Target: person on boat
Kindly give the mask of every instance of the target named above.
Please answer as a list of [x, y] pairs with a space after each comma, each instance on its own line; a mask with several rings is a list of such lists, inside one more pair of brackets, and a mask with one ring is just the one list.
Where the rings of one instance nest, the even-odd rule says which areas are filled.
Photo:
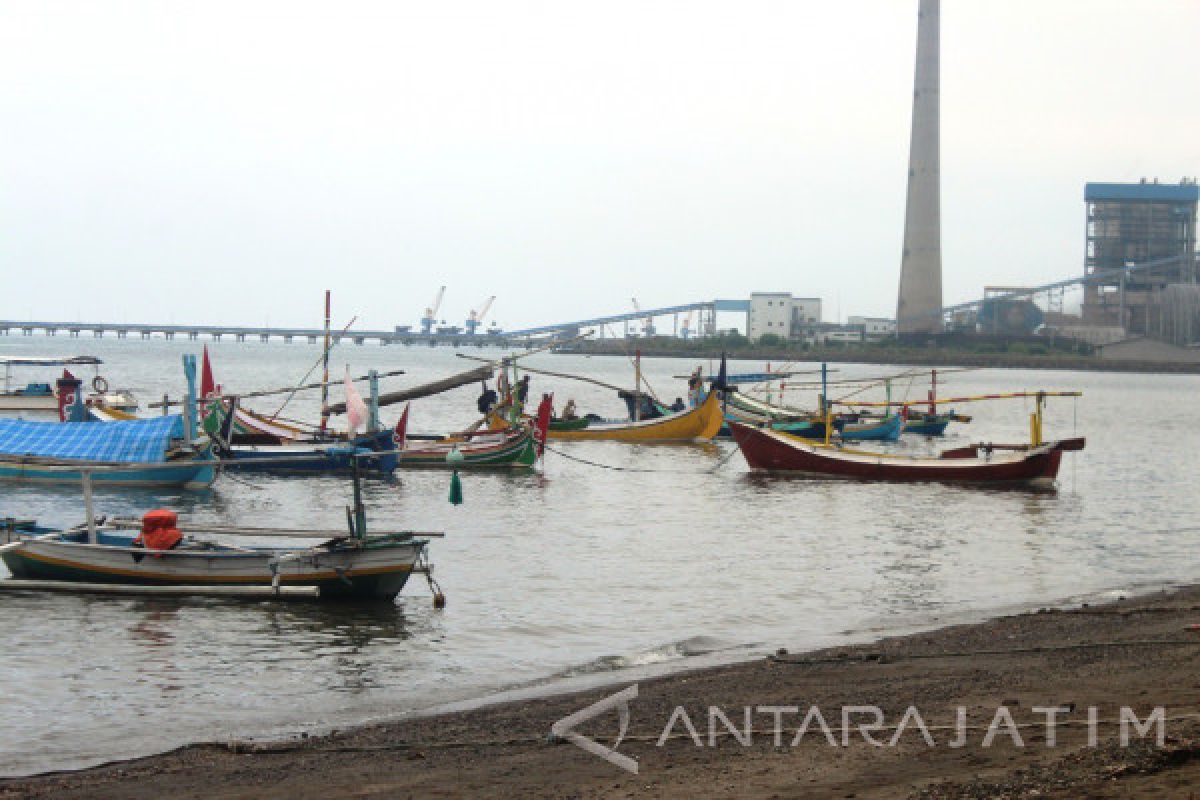
[[702, 371], [702, 367], [697, 367], [688, 379], [688, 402], [691, 407], [698, 407], [702, 400], [703, 386]]
[[577, 419], [577, 411], [575, 402], [573, 398], [569, 398], [563, 409], [561, 417], [562, 420], [572, 420]]
[[516, 394], [518, 403], [524, 405], [528, 396], [530, 384], [530, 376], [527, 374], [520, 379], [517, 386]]
[[673, 404], [669, 405], [670, 410], [677, 413], [686, 410], [686, 405], [681, 397], [677, 397]]
[[477, 401], [477, 407], [480, 413], [485, 415], [495, 406], [498, 401], [498, 395], [496, 391], [490, 388], [486, 380], [482, 382], [482, 392]]

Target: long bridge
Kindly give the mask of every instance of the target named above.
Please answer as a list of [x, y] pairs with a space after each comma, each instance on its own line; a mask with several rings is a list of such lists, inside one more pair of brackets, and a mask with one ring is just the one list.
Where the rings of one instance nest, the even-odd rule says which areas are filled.
[[[702, 324], [696, 330], [700, 334], [713, 329], [716, 311], [748, 312], [748, 300], [713, 300], [540, 326], [513, 331], [467, 333], [458, 329], [427, 334], [411, 330], [408, 326], [399, 326], [392, 330], [348, 330], [330, 332], [334, 341], [348, 340], [360, 345], [372, 340], [384, 345], [403, 344], [500, 346], [505, 347], [530, 343], [536, 340], [566, 335], [586, 329], [599, 329], [602, 336], [604, 327], [669, 316], [675, 317], [675, 329], [678, 334], [678, 315], [699, 312]], [[266, 342], [275, 339], [290, 343], [298, 339], [315, 344], [323, 339], [325, 331], [319, 328], [199, 325], [150, 323], [76, 322], [30, 320], [0, 320], [0, 335], [18, 335], [31, 336], [38, 332], [52, 337], [63, 333], [71, 339], [90, 334], [97, 339], [111, 334], [120, 339], [133, 338], [148, 339], [155, 338], [196, 340], [205, 338], [217, 341], [227, 338], [239, 341], [255, 340]]]

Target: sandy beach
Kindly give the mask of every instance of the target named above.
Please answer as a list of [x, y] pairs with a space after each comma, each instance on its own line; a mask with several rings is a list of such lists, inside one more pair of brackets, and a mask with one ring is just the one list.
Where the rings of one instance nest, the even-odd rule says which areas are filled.
[[[1048, 609], [848, 647], [798, 654], [781, 652], [759, 660], [640, 681], [619, 753], [637, 761], [636, 775], [550, 734], [554, 722], [616, 692], [628, 684], [368, 727], [294, 742], [201, 744], [156, 756], [79, 771], [3, 781], [0, 797], [109, 798], [553, 797], [938, 798], [1045, 797], [1195, 797], [1200, 791], [1200, 588], [1158, 592], [1102, 606]], [[578, 731], [610, 746], [618, 730], [618, 714], [610, 709], [578, 727]], [[883, 725], [863, 732], [857, 725], [880, 721], [862, 706], [879, 708]], [[1126, 743], [1121, 744], [1121, 707], [1127, 708]], [[811, 718], [803, 736], [795, 736], [805, 716]]]

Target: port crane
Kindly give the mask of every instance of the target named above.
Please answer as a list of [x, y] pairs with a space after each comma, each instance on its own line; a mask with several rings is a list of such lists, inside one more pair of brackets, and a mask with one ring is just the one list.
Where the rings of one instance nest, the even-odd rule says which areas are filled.
[[[648, 316], [644, 318], [642, 334], [647, 337], [653, 337], [656, 332], [652, 317]], [[636, 298], [630, 298], [635, 312], [640, 313], [642, 310]]]
[[486, 300], [479, 308], [471, 311], [465, 323], [465, 330], [467, 335], [475, 335], [478, 329], [495, 300], [494, 294]]
[[686, 340], [690, 338], [692, 333], [692, 323], [694, 311], [689, 311], [683, 322], [680, 333], [682, 338]]
[[437, 313], [442, 303], [446, 286], [441, 286], [431, 304], [425, 311], [425, 313], [420, 322], [421, 326], [421, 332], [424, 334], [431, 334], [435, 323]]

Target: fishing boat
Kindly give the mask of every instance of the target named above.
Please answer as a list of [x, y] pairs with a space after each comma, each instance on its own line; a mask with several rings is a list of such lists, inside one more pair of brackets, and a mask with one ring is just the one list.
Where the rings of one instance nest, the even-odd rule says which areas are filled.
[[[644, 420], [598, 420], [584, 417], [585, 425], [578, 426], [578, 422], [567, 429], [549, 427], [547, 438], [551, 440], [570, 441], [595, 441], [602, 440], [635, 443], [699, 441], [711, 440], [720, 429], [723, 419], [723, 415], [718, 394], [712, 391], [699, 407]], [[493, 414], [491, 418], [496, 427], [507, 423], [500, 415]]]
[[898, 441], [905, 423], [899, 415], [892, 414], [885, 417], [869, 419], [854, 423], [844, 422], [838, 429], [838, 437], [844, 441]]
[[[14, 578], [0, 582], [0, 589], [19, 589], [142, 594], [207, 595], [294, 599], [393, 601], [414, 572], [424, 573], [434, 587], [425, 553], [431, 534], [406, 531], [369, 535], [358, 480], [355, 476], [353, 510], [348, 510], [348, 530], [321, 531], [180, 524], [174, 511], [155, 509], [136, 519], [97, 520], [91, 511], [90, 492], [84, 484], [88, 510], [86, 523], [67, 529], [55, 529], [9, 519], [0, 527], [5, 543], [0, 545], [0, 556]], [[319, 538], [321, 543], [302, 547], [239, 546], [217, 540], [228, 536]]]
[[532, 467], [538, 459], [537, 437], [528, 424], [516, 428], [455, 435], [434, 439], [408, 439], [398, 454], [398, 466], [402, 468], [418, 468], [487, 469]]
[[70, 381], [77, 389], [60, 396], [62, 422], [0, 419], [0, 482], [78, 483], [84, 471], [99, 466], [111, 466], [97, 476], [96, 483], [109, 485], [206, 489], [218, 477], [211, 440], [200, 431], [195, 414], [195, 356], [184, 355], [183, 366], [188, 385], [183, 414], [103, 423], [91, 421], [76, 379]]
[[96, 483], [116, 486], [179, 487], [191, 490], [207, 488], [216, 480], [217, 470], [207, 437], [190, 437], [185, 434], [185, 423], [181, 414], [163, 417], [107, 423], [91, 422], [60, 422], [0, 419], [0, 482], [79, 483], [81, 469], [105, 465], [114, 467], [97, 476]]
[[38, 368], [91, 366], [97, 371], [92, 380], [92, 392], [86, 394], [84, 401], [86, 405], [100, 405], [124, 411], [137, 410], [138, 402], [132, 391], [125, 389], [112, 389], [98, 371], [102, 359], [92, 356], [76, 356], [60, 358], [21, 357], [0, 357], [0, 364], [4, 369], [4, 381], [0, 391], [0, 412], [29, 412], [51, 414], [58, 412], [64, 403], [68, 404], [74, 399], [66, 396], [69, 385], [64, 390], [63, 381], [75, 381], [74, 386], [81, 385], [71, 373], [64, 369], [63, 379], [53, 384], [46, 382], [29, 382], [22, 386], [14, 386], [12, 377], [14, 369], [27, 367]]
[[[944, 451], [937, 457], [921, 457], [848, 448], [836, 443], [817, 443], [776, 431], [733, 423], [731, 427], [735, 439], [751, 469], [794, 473], [811, 477], [908, 482], [924, 481], [1028, 486], [1035, 488], [1053, 488], [1064, 452], [1083, 450], [1085, 442], [1083, 437], [1049, 441], [1042, 440], [1042, 419], [1044, 398], [1050, 393], [1036, 393], [1037, 403], [1030, 422], [1031, 440], [1026, 444], [1003, 444], [981, 443]], [[1075, 395], [1079, 393], [1054, 393]]]
[[927, 436], [942, 436], [951, 422], [960, 418], [952, 412], [925, 413], [908, 410], [904, 417], [902, 433]]
[[[833, 414], [827, 421], [825, 415], [772, 404], [749, 396], [741, 392], [725, 392], [726, 421], [737, 421], [747, 425], [768, 427], [772, 429], [808, 439], [823, 440], [834, 436], [847, 441], [897, 441], [904, 422], [896, 415], [863, 419], [856, 415]], [[827, 423], [830, 429], [827, 437]]]
[[[619, 441], [632, 443], [707, 441], [715, 437], [720, 430], [724, 417], [718, 392], [712, 392], [696, 407], [676, 412], [664, 407], [643, 390], [639, 351], [634, 358], [635, 388], [631, 390], [586, 377], [521, 366], [524, 372], [581, 381], [615, 390], [632, 410], [632, 419], [606, 419], [593, 415], [548, 424], [546, 435], [549, 440], [570, 441]], [[485, 413], [485, 422], [492, 431], [509, 427], [525, 417], [522, 411], [523, 400], [518, 396], [517, 360], [538, 351], [487, 362], [500, 369], [499, 385], [502, 389], [500, 402]], [[641, 413], [647, 406], [649, 399], [656, 415], [648, 419], [641, 418]], [[462, 354], [457, 354], [464, 359], [484, 360]], [[725, 362], [723, 357], [721, 375], [725, 375]], [[507, 376], [511, 367], [512, 377]]]
[[[942, 436], [951, 422], [970, 422], [972, 417], [951, 411], [939, 411], [937, 394], [938, 378], [938, 369], [930, 370], [931, 382], [926, 401], [892, 403], [890, 397], [883, 403], [852, 403], [860, 408], [873, 407], [882, 407], [886, 415], [892, 407], [898, 407], [903, 420], [902, 433], [907, 434], [929, 436]], [[855, 415], [859, 421], [882, 418], [877, 415], [873, 417], [866, 411], [860, 411]], [[832, 401], [836, 404], [845, 405], [845, 401]], [[923, 405], [927, 408], [923, 411], [917, 408]]]
[[236, 444], [222, 448], [225, 469], [236, 471], [270, 472], [280, 474], [321, 474], [350, 472], [357, 457], [363, 470], [385, 474], [393, 473], [398, 464], [398, 453], [390, 430], [371, 432], [345, 439], [311, 440], [303, 442], [282, 444]]

